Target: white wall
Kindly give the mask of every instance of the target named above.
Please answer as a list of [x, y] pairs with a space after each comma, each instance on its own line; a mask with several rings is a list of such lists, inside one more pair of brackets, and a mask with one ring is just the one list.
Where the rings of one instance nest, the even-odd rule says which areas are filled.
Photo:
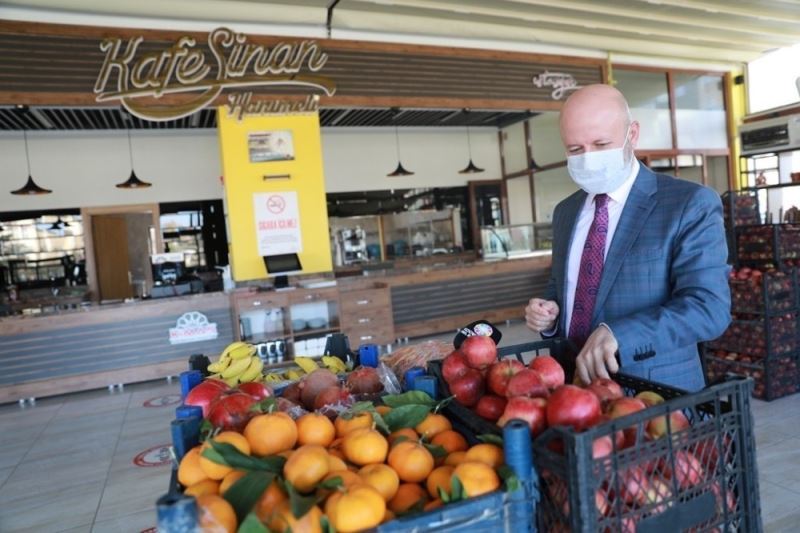
[[509, 221], [510, 224], [528, 224], [533, 223], [532, 214], [529, 182], [529, 178], [526, 176], [510, 179], [506, 182], [508, 199]]
[[[210, 199], [223, 197], [217, 131], [164, 130], [133, 133], [134, 165], [139, 178], [154, 184], [152, 188], [136, 190], [117, 189], [114, 185], [126, 180], [130, 173], [127, 139], [124, 132], [114, 131], [92, 132], [30, 132], [29, 139], [32, 173], [37, 185], [54, 190], [53, 194], [30, 197], [15, 196], [7, 193], [24, 185], [27, 175], [22, 134], [9, 132], [0, 136], [0, 212]], [[403, 164], [416, 175], [396, 178], [386, 177], [396, 166], [394, 129], [341, 128], [323, 130], [323, 147], [327, 192], [466, 185], [467, 180], [500, 178], [500, 169], [496, 130], [492, 128], [471, 129], [473, 160], [485, 173], [470, 175], [457, 174], [469, 161], [465, 128], [420, 128], [399, 130]]]

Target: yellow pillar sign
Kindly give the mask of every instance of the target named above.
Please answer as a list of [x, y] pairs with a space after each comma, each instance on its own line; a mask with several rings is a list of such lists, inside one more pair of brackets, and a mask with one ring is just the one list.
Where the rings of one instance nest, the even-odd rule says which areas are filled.
[[324, 181], [319, 119], [317, 113], [286, 115], [238, 117], [229, 114], [228, 107], [219, 107], [217, 113], [223, 175], [227, 205], [232, 276], [237, 281], [261, 279], [273, 274], [267, 272], [263, 257], [297, 253], [303, 274], [332, 271], [332, 265]]

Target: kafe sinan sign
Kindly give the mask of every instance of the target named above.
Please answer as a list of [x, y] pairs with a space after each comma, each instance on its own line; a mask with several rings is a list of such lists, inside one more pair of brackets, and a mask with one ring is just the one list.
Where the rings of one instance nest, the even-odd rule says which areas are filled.
[[[104, 62], [93, 89], [98, 102], [118, 101], [133, 114], [146, 120], [171, 120], [189, 115], [211, 103], [227, 88], [238, 88], [266, 86], [297, 86], [321, 89], [328, 96], [332, 96], [337, 88], [331, 79], [318, 74], [327, 62], [328, 56], [314, 40], [279, 42], [271, 46], [250, 42], [246, 35], [224, 28], [219, 28], [208, 34], [207, 47], [200, 46], [195, 38], [187, 36], [181, 37], [170, 47], [162, 50], [141, 52], [144, 36], [135, 37], [123, 42], [123, 38], [109, 38], [102, 41], [99, 48], [105, 53]], [[167, 105], [159, 100], [163, 95], [192, 95], [189, 99]]]

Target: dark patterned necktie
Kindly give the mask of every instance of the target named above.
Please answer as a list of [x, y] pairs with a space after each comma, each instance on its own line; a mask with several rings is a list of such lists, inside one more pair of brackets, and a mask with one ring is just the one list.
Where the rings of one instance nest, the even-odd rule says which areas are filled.
[[568, 337], [581, 349], [590, 334], [591, 322], [597, 294], [603, 271], [605, 247], [609, 220], [607, 207], [609, 197], [605, 194], [599, 194], [594, 197], [595, 205], [595, 214], [584, 245], [572, 312]]

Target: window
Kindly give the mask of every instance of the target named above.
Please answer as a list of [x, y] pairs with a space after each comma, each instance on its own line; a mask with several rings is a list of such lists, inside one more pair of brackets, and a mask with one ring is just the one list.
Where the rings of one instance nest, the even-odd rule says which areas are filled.
[[669, 96], [666, 73], [642, 71], [615, 69], [612, 74], [617, 82], [616, 87], [621, 91], [628, 101], [633, 118], [641, 123], [638, 150], [672, 149], [672, 133], [669, 103]]
[[793, 104], [800, 103], [800, 44], [791, 47], [780, 49], [750, 62], [747, 67], [747, 86], [749, 109], [749, 113], [756, 113], [766, 110]]

